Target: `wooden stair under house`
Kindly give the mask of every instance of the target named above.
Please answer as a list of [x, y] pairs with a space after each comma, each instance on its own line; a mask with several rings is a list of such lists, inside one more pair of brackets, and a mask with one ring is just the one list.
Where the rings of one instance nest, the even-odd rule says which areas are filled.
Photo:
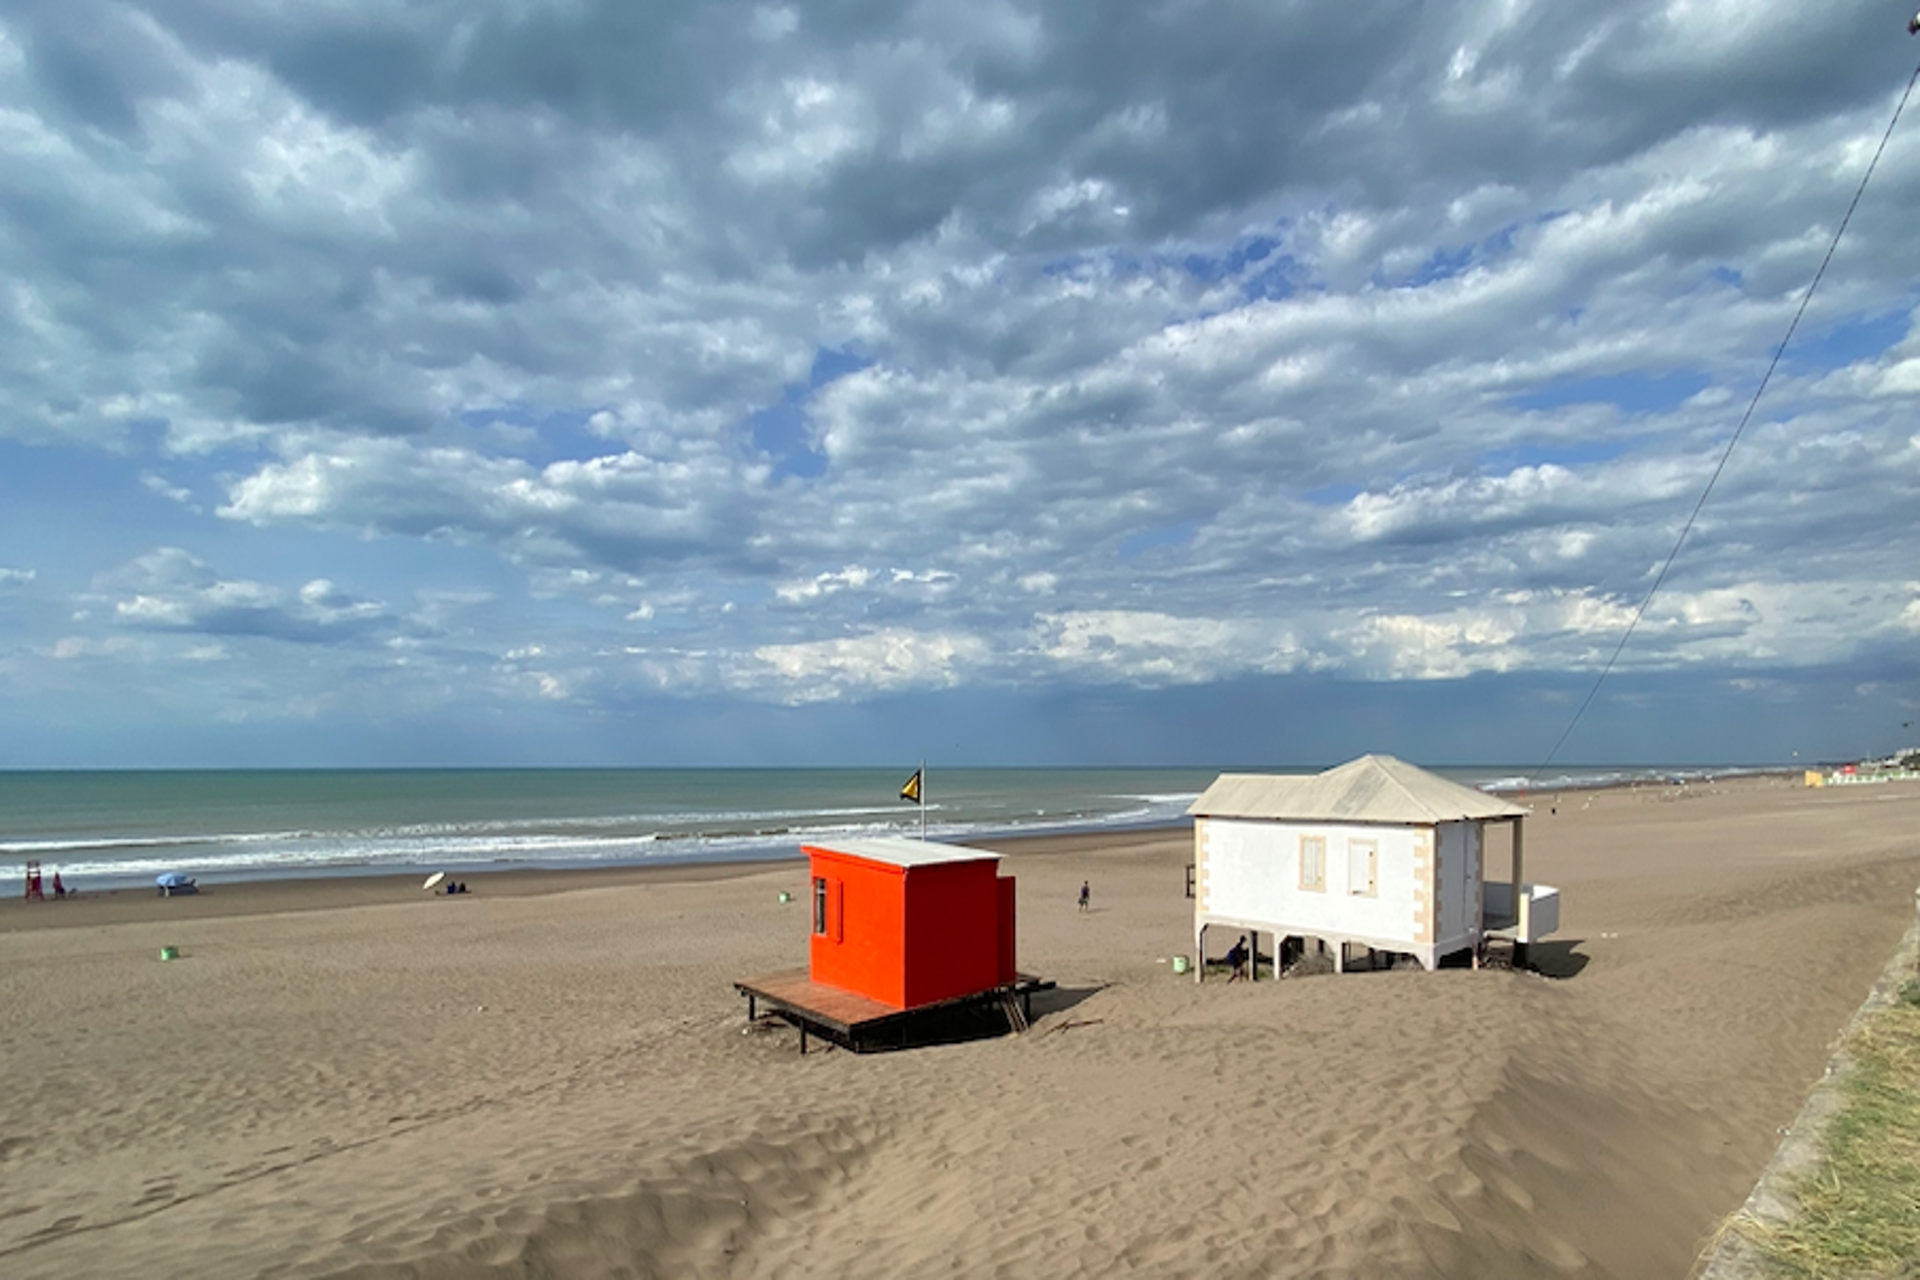
[[1031, 1024], [1027, 1009], [1027, 997], [1018, 994], [1012, 989], [1001, 989], [1001, 1006], [1005, 1014], [1010, 1030], [1017, 1034], [1023, 1033], [1030, 1029]]

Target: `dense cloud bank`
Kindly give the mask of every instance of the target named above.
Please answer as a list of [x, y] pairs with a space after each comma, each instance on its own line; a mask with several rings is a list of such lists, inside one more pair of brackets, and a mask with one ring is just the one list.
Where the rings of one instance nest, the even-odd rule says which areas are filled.
[[[1589, 678], [1612, 651], [1725, 447], [1824, 252], [1920, 49], [1883, 3], [1285, 4], [237, 4], [21, 3], [0, 18], [0, 536], [0, 693], [36, 716], [188, 715], [197, 721], [448, 726], [545, 704], [621, 719], [663, 700], [818, 707], [935, 693], [1027, 702], [1235, 685]], [[1764, 686], [1798, 726], [1912, 704], [1920, 609], [1914, 511], [1920, 510], [1919, 137], [1903, 126], [1739, 450], [1622, 662], [1628, 677], [1687, 678], [1746, 706]], [[1839, 670], [1861, 675], [1846, 709], [1827, 692]]]

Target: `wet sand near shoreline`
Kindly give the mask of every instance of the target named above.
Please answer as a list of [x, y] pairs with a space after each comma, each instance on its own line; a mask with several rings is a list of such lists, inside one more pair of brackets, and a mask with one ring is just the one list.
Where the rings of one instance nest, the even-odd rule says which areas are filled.
[[[1684, 1276], [1720, 1216], [1737, 1208], [1911, 916], [1920, 863], [1920, 785], [1813, 790], [1776, 778], [1690, 786], [1536, 796], [1526, 832], [1528, 878], [1562, 887], [1563, 932], [1534, 953], [1541, 973], [1400, 970], [1230, 985], [1174, 977], [1168, 960], [1191, 949], [1187, 832], [1130, 832], [995, 843], [1020, 883], [1020, 966], [1059, 981], [1027, 1034], [871, 1055], [797, 1052], [790, 1030], [746, 1031], [732, 980], [805, 962], [804, 868], [799, 862], [473, 875], [460, 899], [427, 896], [412, 876], [260, 882], [169, 900], [138, 891], [49, 904], [0, 903], [0, 1000], [9, 1087], [0, 1107], [0, 1271], [8, 1275], [385, 1276], [850, 1275]], [[1080, 880], [1093, 882], [1093, 911], [1074, 910]]]
[[[20, 931], [163, 920], [199, 920], [404, 903], [446, 895], [423, 891], [424, 875], [412, 871], [396, 875], [346, 875], [202, 884], [195, 894], [164, 898], [151, 888], [130, 888], [94, 891], [82, 888], [57, 902], [25, 903], [17, 893], [0, 901], [0, 931]], [[747, 861], [627, 865], [603, 868], [529, 869], [454, 874], [471, 891], [492, 898], [527, 898], [589, 889], [725, 881], [804, 866], [797, 852], [792, 857]], [[1189, 827], [1018, 838], [986, 842], [995, 852], [1004, 849], [1032, 858], [1096, 851], [1121, 851], [1139, 845], [1189, 839]]]

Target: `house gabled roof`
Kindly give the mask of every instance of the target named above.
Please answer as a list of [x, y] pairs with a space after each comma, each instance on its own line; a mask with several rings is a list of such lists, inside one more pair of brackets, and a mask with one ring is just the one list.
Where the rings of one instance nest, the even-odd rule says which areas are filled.
[[1484, 792], [1453, 782], [1388, 755], [1371, 754], [1321, 773], [1310, 775], [1223, 774], [1188, 808], [1189, 815], [1284, 820], [1417, 824], [1524, 816], [1527, 810]]
[[837, 854], [903, 868], [984, 860], [999, 861], [1001, 854], [968, 847], [890, 836], [847, 839], [834, 841], [823, 840], [803, 842], [802, 852], [816, 851], [827, 854]]

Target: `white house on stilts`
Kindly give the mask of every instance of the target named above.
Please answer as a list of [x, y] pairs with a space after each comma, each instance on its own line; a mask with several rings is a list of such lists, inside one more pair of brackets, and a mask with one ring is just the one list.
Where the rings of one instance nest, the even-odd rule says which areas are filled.
[[[1498, 936], [1513, 940], [1516, 963], [1525, 963], [1527, 945], [1558, 931], [1558, 889], [1523, 883], [1523, 822], [1528, 810], [1388, 756], [1370, 755], [1316, 775], [1222, 774], [1187, 811], [1195, 818], [1194, 918], [1197, 978], [1204, 974], [1209, 928], [1217, 925], [1251, 935], [1257, 955], [1261, 933], [1270, 933], [1276, 958], [1288, 939], [1316, 940], [1331, 948], [1337, 968], [1344, 968], [1349, 945], [1412, 956], [1430, 970], [1448, 955], [1470, 951], [1477, 963], [1484, 941]], [[1511, 874], [1505, 881], [1489, 878], [1487, 825], [1511, 826]]]

